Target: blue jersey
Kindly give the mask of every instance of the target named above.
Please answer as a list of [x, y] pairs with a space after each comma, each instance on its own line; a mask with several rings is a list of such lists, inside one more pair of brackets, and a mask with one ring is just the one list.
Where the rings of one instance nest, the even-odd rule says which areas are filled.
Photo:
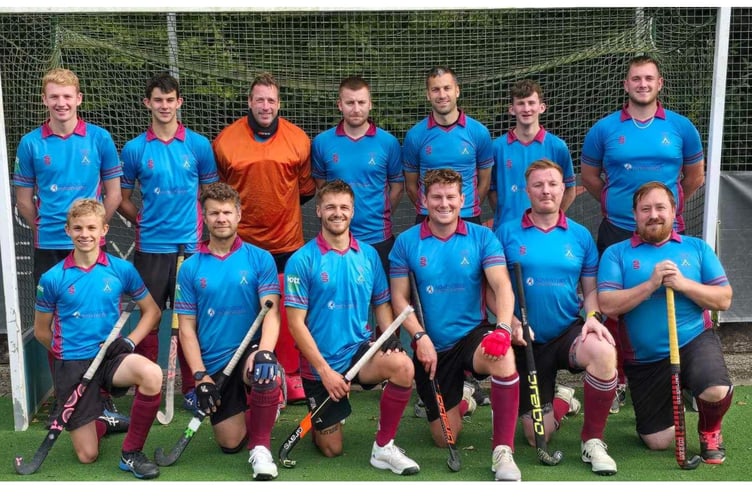
[[390, 188], [389, 183], [404, 183], [401, 159], [401, 148], [398, 140], [392, 135], [372, 123], [364, 136], [358, 139], [352, 139], [346, 135], [341, 121], [339, 125], [317, 135], [312, 142], [312, 178], [329, 181], [340, 179], [351, 185], [355, 195], [354, 213], [350, 229], [355, 237], [360, 241], [372, 244], [381, 242], [392, 237], [392, 209], [389, 196]]
[[670, 188], [677, 202], [676, 229], [681, 232], [685, 229], [682, 214], [684, 203], [684, 195], [680, 183], [683, 166], [697, 163], [705, 157], [698, 131], [686, 117], [665, 109], [659, 104], [656, 115], [648, 122], [640, 124], [631, 117], [626, 107], [599, 120], [586, 134], [582, 150], [582, 168], [601, 168], [605, 174], [605, 183], [601, 196], [601, 209], [604, 217], [615, 226], [630, 231], [636, 228], [632, 210], [633, 193], [643, 184], [650, 181], [660, 181]]
[[[280, 295], [279, 281], [273, 258], [269, 252], [244, 242], [237, 236], [230, 253], [221, 257], [212, 254], [206, 242], [199, 244], [198, 252], [184, 261], [178, 274], [175, 295], [175, 310], [177, 314], [195, 316], [198, 340], [203, 361], [208, 373], [214, 373], [223, 369], [230, 360], [261, 310], [260, 302], [266, 295]], [[254, 336], [254, 341], [261, 338], [261, 327]]]
[[432, 114], [415, 125], [408, 131], [404, 140], [402, 153], [405, 172], [418, 173], [418, 199], [417, 210], [419, 214], [427, 215], [423, 179], [427, 171], [442, 168], [451, 168], [462, 175], [465, 203], [461, 211], [461, 217], [466, 218], [478, 216], [482, 213], [477, 188], [478, 181], [477, 170], [491, 168], [493, 164], [493, 156], [492, 143], [489, 131], [484, 125], [470, 117], [461, 111], [456, 123], [448, 127], [437, 124]]
[[[560, 336], [570, 324], [579, 318], [582, 305], [578, 293], [581, 277], [596, 277], [598, 265], [598, 252], [593, 238], [588, 229], [568, 218], [561, 211], [557, 225], [547, 230], [543, 230], [535, 226], [529, 216], [529, 210], [518, 220], [505, 223], [495, 232], [503, 247], [508, 266], [512, 268], [515, 263], [520, 263], [522, 268], [528, 320], [535, 334], [535, 343], [546, 343]], [[517, 318], [521, 317], [518, 300], [515, 305]], [[518, 297], [517, 283], [514, 279], [513, 287]]]
[[195, 253], [202, 231], [202, 218], [199, 197], [201, 184], [210, 184], [219, 181], [213, 151], [208, 139], [179, 124], [175, 137], [167, 142], [160, 140], [150, 128], [126, 144], [122, 151], [123, 173], [122, 188], [133, 190], [138, 182], [142, 200], [137, 220], [135, 244], [137, 250], [149, 253], [176, 253], [178, 244], [184, 244], [187, 253]]
[[[376, 306], [389, 302], [391, 298], [386, 277], [377, 252], [370, 244], [358, 242], [352, 235], [349, 248], [343, 251], [333, 250], [320, 234], [308, 242], [291, 256], [285, 267], [285, 290], [284, 297], [285, 307], [307, 310], [305, 322], [322, 356], [333, 370], [343, 373], [348, 369], [359, 346], [372, 335], [368, 324], [370, 304]], [[301, 374], [306, 378], [320, 379], [319, 375], [306, 359], [301, 359]]]
[[43, 249], [73, 249], [73, 243], [64, 230], [68, 210], [73, 202], [80, 198], [94, 198], [102, 201], [102, 181], [121, 177], [122, 171], [116, 147], [109, 132], [102, 128], [79, 119], [73, 133], [64, 137], [55, 135], [47, 122], [40, 127], [24, 135], [18, 146], [12, 183], [17, 187], [36, 188], [37, 222], [37, 232], [34, 236], [35, 247]]
[[521, 216], [531, 205], [525, 189], [526, 185], [525, 172], [530, 164], [541, 159], [548, 159], [559, 165], [563, 171], [563, 181], [566, 187], [575, 187], [576, 181], [572, 159], [568, 146], [561, 138], [541, 128], [530, 143], [523, 143], [516, 135], [513, 129], [493, 141], [494, 161], [492, 172], [490, 190], [497, 193], [497, 205], [495, 209], [493, 227], [495, 231], [504, 223], [510, 221], [519, 222]]
[[410, 271], [414, 273], [425, 320], [425, 328], [437, 350], [442, 351], [449, 349], [487, 318], [484, 296], [485, 269], [494, 266], [505, 265], [506, 261], [500, 242], [489, 228], [460, 220], [455, 233], [445, 240], [431, 234], [427, 219], [420, 224], [410, 228], [399, 235], [390, 254], [390, 277], [407, 277]]
[[[598, 291], [604, 294], [612, 290], [630, 289], [650, 279], [656, 263], [669, 259], [676, 264], [684, 277], [705, 285], [729, 286], [723, 267], [711, 248], [702, 239], [680, 235], [674, 232], [669, 241], [659, 245], [644, 242], [636, 236], [608, 247], [602, 255], [598, 273]], [[665, 287], [660, 287], [646, 300], [622, 316], [626, 323], [628, 345], [624, 346], [625, 360], [648, 363], [667, 358], [669, 354], [668, 331]], [[675, 309], [679, 346], [682, 347], [713, 325], [709, 313], [678, 291], [675, 295]]]
[[143, 299], [148, 293], [143, 281], [131, 262], [100, 252], [97, 262], [87, 270], [76, 266], [72, 253], [43, 274], [37, 287], [35, 310], [53, 314], [51, 350], [55, 358], [65, 360], [82, 360], [94, 358], [119, 318], [121, 297], [128, 294], [135, 302]]

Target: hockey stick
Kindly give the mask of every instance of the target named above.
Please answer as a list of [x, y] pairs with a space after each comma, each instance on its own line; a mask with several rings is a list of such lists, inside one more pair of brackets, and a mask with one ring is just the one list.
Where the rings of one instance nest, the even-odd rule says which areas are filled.
[[[441, 428], [449, 450], [449, 457], [447, 461], [447, 465], [451, 471], [456, 472], [460, 471], [461, 465], [460, 457], [456, 445], [456, 441], [450, 425], [442, 394], [439, 386], [438, 381], [435, 377], [431, 382], [430, 386], [439, 411]], [[425, 321], [414, 274], [411, 270], [409, 277], [412, 299], [416, 313], [417, 318], [421, 326], [425, 329]]]
[[532, 407], [533, 426], [538, 460], [545, 465], [555, 466], [563, 459], [563, 453], [557, 449], [552, 455], [548, 452], [545, 434], [544, 417], [542, 409], [531, 335], [527, 315], [527, 309], [524, 290], [524, 285], [521, 264], [518, 262], [514, 264], [518, 292], [517, 297], [519, 305], [524, 340], [526, 344], [525, 348], [526, 362], [528, 373], [527, 379], [530, 392], [530, 400]]
[[[169, 466], [175, 463], [179, 458], [198, 430], [202, 422], [207, 415], [199, 409], [196, 415], [192, 417], [183, 433], [179, 439], [167, 455], [162, 448], [155, 449], [155, 461], [160, 466]], [[220, 391], [225, 382], [226, 378], [231, 375], [234, 369], [244, 354], [267, 313], [273, 306], [272, 301], [267, 300], [244, 337], [230, 360], [221, 373], [214, 382], [218, 391]]]
[[687, 453], [685, 423], [685, 411], [682, 396], [680, 377], [680, 359], [675, 311], [674, 290], [667, 287], [666, 291], [667, 311], [669, 334], [670, 364], [671, 375], [672, 395], [673, 416], [675, 431], [675, 456], [677, 463], [681, 469], [690, 470], [697, 468], [701, 461], [701, 457], [696, 455], [687, 460]]
[[[296, 461], [288, 457], [293, 449], [312, 428], [313, 423], [316, 419], [332, 401], [329, 395], [325, 400], [315, 408], [307, 413], [298, 426], [288, 437], [281, 446], [278, 452], [278, 457], [281, 464], [287, 468], [291, 468], [296, 465]], [[401, 325], [410, 313], [413, 312], [413, 308], [408, 305], [394, 320], [387, 328], [374, 342], [358, 361], [345, 373], [344, 378], [347, 382], [351, 382], [357, 375], [360, 370], [373, 356], [389, 338]]]
[[94, 358], [79, 383], [69, 396], [64, 405], [53, 421], [43, 441], [31, 460], [27, 462], [20, 456], [16, 456], [14, 465], [17, 473], [23, 475], [32, 474], [37, 471], [66, 425], [104, 358], [108, 347], [120, 334], [124, 326], [136, 305], [135, 301], [129, 301]]
[[[176, 373], [179, 334], [178, 317], [175, 307], [175, 293], [173, 289], [171, 328], [170, 345], [167, 374], [165, 399], [166, 401], [165, 412], [159, 411], [157, 414], [157, 419], [160, 424], [167, 425], [172, 421], [174, 414], [174, 393]], [[184, 259], [184, 245], [180, 244], [178, 248], [175, 276], [176, 284], [177, 282], [177, 276]]]

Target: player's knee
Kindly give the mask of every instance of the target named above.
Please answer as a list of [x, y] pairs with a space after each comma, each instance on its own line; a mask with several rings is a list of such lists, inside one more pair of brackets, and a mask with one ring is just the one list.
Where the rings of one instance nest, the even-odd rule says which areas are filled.
[[245, 436], [236, 446], [232, 447], [220, 446], [221, 451], [225, 454], [235, 454], [239, 452], [244, 449], [247, 443], [247, 436]]
[[92, 463], [96, 461], [98, 457], [98, 448], [91, 448], [87, 447], [86, 449], [77, 449], [76, 452], [78, 460], [83, 464], [87, 464]]
[[392, 372], [392, 374], [389, 378], [390, 382], [394, 383], [402, 387], [411, 387], [414, 379], [414, 367], [412, 361], [405, 355], [400, 355], [400, 362], [396, 364]]
[[251, 386], [254, 392], [269, 392], [273, 391], [275, 392], [281, 389], [280, 382], [280, 377], [275, 377], [263, 383], [260, 381], [252, 381]]
[[160, 366], [156, 363], [144, 361], [138, 369], [140, 375], [139, 377], [140, 381], [137, 385], [139, 386], [139, 391], [145, 395], [153, 396], [161, 392], [162, 386], [162, 371]]

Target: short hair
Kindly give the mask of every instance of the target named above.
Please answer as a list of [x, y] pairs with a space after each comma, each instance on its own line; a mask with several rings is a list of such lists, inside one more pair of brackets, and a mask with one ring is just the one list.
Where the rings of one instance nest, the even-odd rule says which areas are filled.
[[205, 204], [207, 200], [213, 200], [223, 202], [232, 201], [237, 208], [240, 209], [240, 197], [238, 192], [233, 188], [227, 184], [222, 182], [215, 182], [203, 188], [200, 199], [202, 210], [205, 210]]
[[253, 91], [256, 86], [262, 86], [275, 87], [279, 93], [280, 86], [277, 81], [273, 75], [268, 72], [262, 72], [255, 77], [251, 83], [249, 90], [249, 96], [253, 95]]
[[176, 91], [176, 97], [180, 97], [179, 81], [167, 72], [162, 72], [151, 77], [147, 82], [145, 89], [145, 96], [148, 100], [152, 97], [152, 93], [155, 88], [159, 88], [161, 92], [166, 94]]
[[42, 94], [46, 93], [46, 87], [50, 82], [61, 86], [74, 86], [77, 92], [80, 92], [80, 84], [79, 79], [73, 71], [65, 68], [55, 68], [48, 71], [42, 78]]
[[655, 189], [663, 190], [668, 196], [672, 208], [676, 209], [676, 201], [673, 193], [668, 186], [661, 182], [657, 181], [650, 181], [640, 186], [635, 192], [633, 196], [633, 210], [636, 210], [638, 203], [651, 191]]
[[66, 219], [66, 224], [69, 225], [72, 219], [92, 215], [97, 216], [101, 221], [103, 225], [106, 224], [106, 212], [103, 204], [98, 200], [91, 198], [82, 198], [74, 201], [69, 208]]
[[343, 79], [340, 84], [338, 89], [340, 93], [344, 89], [356, 91], [365, 88], [370, 92], [370, 86], [364, 78], [360, 76], [350, 76]]
[[563, 179], [563, 170], [560, 165], [555, 162], [548, 159], [540, 159], [531, 163], [527, 168], [525, 172], [525, 176], [526, 182], [533, 171], [538, 170], [552, 169], [556, 170], [561, 174]]
[[439, 169], [429, 170], [425, 175], [423, 180], [424, 192], [427, 196], [430, 187], [435, 184], [445, 184], [449, 185], [453, 184], [457, 184], [461, 193], [463, 181], [462, 176], [459, 172], [449, 168], [441, 168]]
[[515, 99], [521, 99], [529, 97], [533, 95], [533, 93], [537, 93], [540, 100], [542, 102], [544, 98], [542, 87], [538, 82], [530, 79], [525, 79], [515, 82], [510, 89], [510, 97], [512, 102]]
[[426, 82], [426, 88], [429, 88], [429, 81], [434, 78], [440, 77], [447, 74], [451, 75], [455, 84], [458, 85], [458, 81], [456, 73], [450, 68], [448, 66], [438, 65], [431, 68], [427, 74], [425, 82]]
[[349, 194], [354, 202], [355, 198], [354, 192], [349, 184], [339, 178], [328, 182], [316, 191], [316, 205], [319, 205], [322, 201], [324, 196], [328, 194]]
[[661, 71], [660, 66], [658, 62], [654, 57], [647, 55], [641, 55], [633, 57], [629, 61], [627, 67], [627, 75], [633, 66], [640, 66], [646, 64], [654, 64], [656, 67], [658, 72], [658, 76], [661, 77]]

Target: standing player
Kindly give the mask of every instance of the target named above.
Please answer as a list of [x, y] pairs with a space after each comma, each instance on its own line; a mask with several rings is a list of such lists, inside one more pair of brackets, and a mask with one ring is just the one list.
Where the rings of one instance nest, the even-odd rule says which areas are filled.
[[416, 208], [416, 222], [421, 222], [428, 213], [424, 197], [424, 179], [428, 171], [440, 168], [450, 168], [460, 173], [464, 181], [463, 189], [464, 201], [460, 215], [464, 220], [480, 223], [481, 208], [489, 190], [493, 160], [492, 141], [487, 127], [469, 116], [457, 106], [460, 90], [455, 71], [443, 65], [430, 69], [426, 79], [427, 99], [431, 104], [432, 110], [430, 114], [411, 128], [406, 134], [403, 145], [403, 159], [406, 193]]
[[[414, 315], [409, 316], [403, 325], [413, 340], [413, 359], [416, 389], [425, 405], [432, 436], [437, 446], [446, 447], [437, 406], [430, 387], [430, 380], [437, 379], [442, 390], [450, 427], [457, 437], [463, 424], [459, 408], [463, 393], [463, 375], [466, 370], [477, 378], [491, 377], [490, 403], [492, 412], [492, 467], [496, 480], [520, 481], [521, 475], [513, 459], [514, 441], [519, 403], [519, 380], [513, 351], [509, 350], [512, 337], [511, 323], [514, 307], [514, 297], [501, 244], [489, 228], [466, 222], [459, 217], [464, 202], [461, 175], [452, 169], [435, 169], [427, 173], [423, 184], [428, 218], [400, 234], [390, 255], [390, 273], [393, 310], [402, 310], [411, 302], [409, 272], [414, 273], [426, 324], [422, 327]], [[489, 323], [483, 303], [485, 281], [495, 293], [498, 323], [495, 327]]]
[[118, 337], [107, 349], [104, 360], [78, 403], [67, 424], [74, 450], [81, 463], [92, 463], [98, 458], [100, 438], [118, 428], [118, 423], [103, 416], [104, 402], [99, 390], [100, 386], [116, 396], [124, 395], [130, 386], [136, 386], [129, 427], [122, 446], [120, 469], [131, 472], [139, 479], [150, 479], [159, 476], [159, 468], [141, 452], [160, 405], [163, 373], [158, 365], [133, 352], [135, 347], [160, 320], [161, 313], [132, 264], [102, 251], [100, 245], [108, 230], [106, 211], [101, 203], [93, 199], [78, 199], [70, 208], [64, 228], [75, 248], [70, 254], [43, 274], [38, 285], [34, 326], [35, 336], [55, 357], [53, 377], [58, 405], [62, 406], [79, 382], [119, 317], [121, 296], [128, 295], [139, 305], [140, 318], [130, 335]]
[[[533, 346], [547, 441], [569, 409], [569, 405], [554, 396], [554, 387], [558, 370], [563, 369], [575, 373], [584, 373], [584, 393], [585, 415], [581, 433], [581, 456], [583, 461], [591, 464], [593, 472], [604, 476], [617, 473], [617, 465], [608, 454], [603, 438], [604, 430], [616, 389], [616, 355], [613, 337], [599, 320], [596, 281], [598, 254], [592, 236], [586, 228], [566, 217], [561, 207], [565, 192], [563, 172], [559, 165], [547, 159], [535, 160], [526, 170], [525, 179], [526, 191], [531, 205], [518, 220], [504, 223], [495, 233], [503, 245], [508, 267], [520, 262], [523, 270], [528, 319], [533, 338]], [[520, 407], [524, 431], [529, 444], [536, 445], [530, 398], [522, 397]], [[528, 373], [524, 347], [514, 347], [518, 373]], [[578, 293], [581, 289], [587, 316], [584, 322], [580, 316], [581, 302]], [[522, 335], [522, 324], [516, 317], [511, 325]]]
[[392, 215], [400, 201], [403, 191], [404, 178], [402, 171], [400, 142], [391, 134], [376, 126], [369, 116], [372, 107], [369, 84], [360, 76], [351, 76], [340, 82], [338, 105], [343, 117], [338, 125], [321, 133], [314, 138], [312, 145], [313, 178], [320, 189], [326, 182], [341, 179], [351, 186], [355, 195], [355, 206], [350, 231], [359, 241], [371, 244], [378, 252], [385, 270], [388, 271], [388, 255], [394, 243], [392, 228]]
[[[348, 397], [350, 385], [342, 376], [369, 348], [371, 334], [368, 324], [369, 303], [373, 308], [378, 325], [384, 332], [393, 320], [389, 288], [378, 254], [370, 245], [358, 241], [349, 230], [354, 208], [354, 193], [348, 184], [338, 179], [321, 187], [316, 194], [316, 212], [321, 220], [321, 230], [317, 237], [306, 244], [291, 257], [285, 271], [285, 302], [291, 331], [304, 359], [301, 364], [306, 398], [311, 410], [319, 405], [330, 395], [333, 402], [313, 425], [313, 442], [325, 457], [341, 456], [343, 450], [343, 420], [352, 412]], [[413, 366], [394, 335], [374, 357], [364, 364], [353, 381], [368, 390], [386, 381], [381, 395], [378, 428], [372, 448], [370, 462], [373, 467], [402, 475], [417, 474], [421, 468], [394, 443], [400, 420], [412, 394]]]
[[[163, 311], [173, 299], [178, 245], [183, 245], [187, 257], [195, 252], [202, 233], [202, 222], [198, 197], [202, 186], [218, 181], [216, 166], [210, 142], [207, 138], [185, 127], [178, 119], [178, 111], [183, 104], [178, 81], [166, 72], [154, 76], [147, 81], [143, 103], [151, 114], [150, 128], [124, 145], [121, 155], [123, 164], [122, 201], [117, 211], [134, 224], [136, 228], [134, 264], [145, 282], [152, 296]], [[190, 372], [185, 363], [182, 351], [178, 348], [185, 407], [195, 411], [195, 393]], [[159, 325], [137, 346], [137, 352], [157, 363], [159, 344]], [[141, 208], [131, 198], [137, 184], [141, 194]]]
[[525, 191], [526, 171], [529, 165], [538, 159], [549, 159], [561, 167], [563, 171], [565, 189], [560, 208], [565, 212], [575, 199], [575, 188], [576, 182], [571, 155], [568, 146], [562, 139], [543, 128], [540, 124], [540, 116], [547, 110], [541, 86], [533, 80], [520, 80], [511, 87], [509, 113], [515, 119], [515, 126], [506, 133], [493, 141], [494, 161], [488, 198], [490, 207], [494, 212], [493, 230], [497, 229], [504, 223], [511, 220], [519, 222], [521, 216], [530, 206], [530, 200]]
[[731, 405], [733, 390], [718, 336], [713, 330], [709, 310], [727, 310], [731, 305], [732, 291], [722, 266], [711, 247], [699, 238], [682, 236], [674, 229], [677, 215], [677, 204], [671, 188], [661, 182], [649, 182], [638, 188], [633, 197], [633, 215], [637, 228], [631, 239], [610, 246], [602, 255], [598, 275], [598, 296], [602, 311], [611, 316], [623, 315], [625, 325], [624, 352], [631, 354], [623, 361], [635, 412], [637, 433], [649, 449], [660, 450], [668, 448], [674, 439], [672, 395], [667, 321], [657, 320], [666, 317], [666, 288], [674, 289], [677, 330], [681, 361], [681, 383], [695, 397], [699, 414], [698, 429], [703, 462], [720, 465], [725, 459], [725, 449], [721, 429], [722, 420]]
[[[623, 85], [628, 98], [623, 108], [599, 120], [586, 134], [583, 145], [581, 170], [582, 182], [588, 191], [601, 205], [603, 219], [598, 229], [597, 244], [600, 255], [609, 245], [631, 238], [635, 225], [631, 207], [633, 193], [647, 181], [660, 181], [668, 186], [677, 202], [676, 230], [682, 234], [685, 228], [682, 213], [686, 202], [704, 182], [704, 155], [699, 133], [688, 118], [664, 108], [658, 97], [664, 82], [656, 60], [648, 56], [639, 56], [630, 60]], [[621, 366], [624, 358], [633, 354], [622, 351], [624, 333], [616, 317], [606, 324], [616, 337], [619, 358], [620, 386], [611, 412], [617, 413], [625, 397], [624, 374]]]
[[[77, 198], [96, 198], [104, 203], [106, 223], [112, 217], [121, 201], [120, 182], [122, 171], [116, 147], [109, 132], [80, 118], [77, 111], [83, 99], [77, 75], [69, 69], [55, 68], [46, 73], [42, 79], [42, 100], [48, 111], [48, 119], [39, 127], [23, 136], [17, 150], [13, 179], [17, 209], [32, 231], [34, 240], [33, 277], [35, 286], [43, 273], [66, 257], [74, 246], [64, 230], [68, 210]], [[126, 422], [129, 418], [118, 413], [110, 398], [103, 415]], [[48, 360], [52, 370], [54, 358], [50, 353]], [[53, 405], [51, 416], [57, 411]]]
[[[198, 410], [210, 415], [216, 441], [223, 453], [237, 453], [247, 444], [254, 480], [268, 480], [276, 478], [278, 473], [270, 451], [271, 432], [276, 418], [280, 391], [277, 360], [273, 352], [279, 332], [279, 285], [273, 260], [269, 252], [242, 241], [236, 233], [240, 218], [240, 198], [236, 191], [224, 183], [216, 183], [204, 189], [201, 198], [204, 221], [209, 232], [209, 240], [200, 244], [198, 252], [186, 260], [179, 271], [175, 307], [179, 316], [180, 338], [185, 357], [192, 371], [196, 387]], [[274, 305], [264, 318], [263, 323], [237, 367], [218, 391], [215, 381], [232, 357], [266, 300], [271, 300]]]
[[[220, 179], [238, 191], [241, 198], [241, 219], [237, 230], [241, 239], [269, 251], [274, 258], [281, 283], [286, 261], [304, 243], [303, 232], [302, 205], [314, 196], [316, 187], [311, 176], [310, 140], [304, 131], [279, 115], [280, 104], [279, 85], [270, 73], [261, 73], [252, 81], [248, 97], [249, 113], [228, 126], [215, 138], [213, 145]], [[281, 321], [282, 329], [277, 347], [280, 362], [286, 373], [288, 401], [302, 400], [303, 394], [299, 371], [299, 353], [293, 344], [287, 326], [286, 315], [282, 310]]]

